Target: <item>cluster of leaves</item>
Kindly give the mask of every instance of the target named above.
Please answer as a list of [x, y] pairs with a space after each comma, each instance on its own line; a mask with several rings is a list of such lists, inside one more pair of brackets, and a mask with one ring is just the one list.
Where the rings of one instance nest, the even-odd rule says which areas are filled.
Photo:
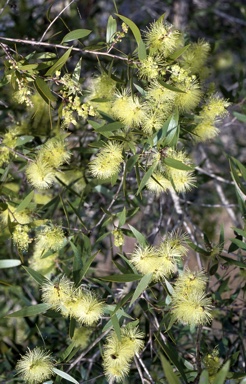
[[[5, 57], [1, 86], [6, 95], [6, 104], [1, 112], [6, 125], [1, 135], [0, 159], [1, 185], [1, 240], [5, 245], [0, 264], [3, 271], [2, 286], [8, 304], [3, 306], [4, 320], [0, 325], [4, 335], [0, 347], [5, 358], [1, 363], [11, 380], [39, 383], [51, 378], [57, 383], [68, 381], [76, 383], [92, 379], [97, 382], [137, 380], [168, 383], [224, 383], [227, 377], [237, 382], [245, 376], [242, 372], [243, 347], [240, 339], [242, 332], [238, 324], [239, 338], [228, 355], [215, 348], [219, 342], [212, 333], [211, 318], [222, 322], [223, 313], [241, 293], [243, 286], [239, 287], [231, 301], [223, 298], [223, 292], [227, 292], [229, 279], [222, 279], [218, 271], [219, 266], [237, 265], [243, 277], [245, 265], [241, 252], [231, 259], [224, 251], [224, 235], [222, 230], [218, 244], [213, 246], [205, 236], [205, 246], [200, 246], [181, 231], [161, 232], [161, 239], [154, 246], [148, 239], [151, 230], [157, 226], [154, 215], [149, 216], [152, 221], [148, 228], [133, 226], [149, 204], [149, 199], [158, 202], [167, 191], [177, 203], [177, 194], [189, 191], [196, 184], [195, 167], [187, 153], [199, 142], [214, 138], [218, 133], [217, 122], [227, 114], [228, 102], [219, 96], [207, 79], [206, 62], [210, 47], [207, 42], [187, 43], [183, 34], [161, 17], [147, 28], [143, 36], [133, 21], [124, 16], [116, 14], [122, 24], [118, 31], [116, 18], [109, 15], [105, 42], [78, 48], [67, 43], [89, 39], [91, 31], [84, 29], [70, 30], [54, 48], [64, 50], [58, 55], [50, 50], [20, 54], [9, 45], [1, 44]], [[231, 169], [242, 212], [245, 208], [245, 166], [231, 157]], [[204, 271], [192, 272], [184, 266], [188, 246], [204, 258]], [[78, 58], [78, 54], [98, 57], [97, 76], [83, 73], [84, 59]], [[235, 227], [236, 238], [228, 251], [245, 250], [245, 231]], [[137, 245], [130, 255], [124, 250], [124, 244], [132, 237]], [[135, 44], [132, 52], [121, 52], [133, 34]], [[110, 259], [110, 273], [102, 269], [101, 257]], [[219, 285], [218, 291], [212, 289], [212, 275]], [[231, 317], [240, 315], [241, 306], [236, 313], [232, 310]], [[14, 372], [16, 356], [20, 359]], [[3, 326], [7, 320], [9, 331]], [[42, 350], [43, 343], [48, 352]]]

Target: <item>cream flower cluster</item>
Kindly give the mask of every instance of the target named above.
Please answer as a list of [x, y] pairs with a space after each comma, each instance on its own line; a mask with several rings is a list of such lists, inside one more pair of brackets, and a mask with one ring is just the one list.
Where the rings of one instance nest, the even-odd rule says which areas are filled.
[[39, 151], [36, 157], [35, 161], [31, 162], [27, 165], [26, 173], [27, 179], [32, 186], [38, 189], [45, 189], [50, 188], [53, 183], [55, 182], [58, 168], [64, 163], [69, 162], [70, 157], [70, 153], [67, 151], [64, 140], [59, 138], [52, 138], [47, 141], [42, 147]]
[[[183, 151], [177, 151], [169, 147], [166, 151], [165, 157], [172, 159], [178, 162], [178, 166], [172, 166], [165, 164], [165, 158], [160, 160], [156, 169], [147, 183], [146, 186], [149, 190], [158, 195], [162, 192], [164, 192], [169, 189], [170, 190], [175, 189], [178, 193], [187, 191], [191, 189], [195, 182], [195, 178], [191, 167], [189, 171], [189, 167], [192, 165], [191, 160]], [[188, 166], [188, 170], [179, 168], [179, 163]]]
[[57, 282], [53, 282], [49, 281], [42, 286], [42, 300], [46, 303], [50, 305], [52, 309], [59, 311], [65, 317], [71, 317], [77, 320], [80, 324], [84, 324], [89, 326], [94, 324], [101, 318], [103, 311], [103, 302], [99, 300], [94, 293], [86, 289], [82, 288], [75, 288], [74, 284], [64, 276]]
[[212, 305], [211, 298], [206, 296], [206, 290], [207, 278], [203, 271], [199, 272], [191, 272], [190, 270], [186, 270], [177, 279], [174, 287], [174, 291], [172, 297], [172, 314], [174, 319], [182, 323], [188, 324], [192, 326], [203, 325], [207, 324], [212, 318], [211, 309], [212, 311]]
[[153, 273], [152, 280], [157, 281], [170, 276], [177, 271], [177, 261], [185, 255], [187, 251], [185, 245], [186, 236], [175, 233], [170, 233], [166, 238], [159, 246], [155, 246], [137, 247], [131, 256], [131, 262], [141, 274]]
[[104, 347], [103, 354], [103, 364], [105, 372], [106, 377], [110, 380], [114, 380], [117, 382], [121, 381], [129, 373], [130, 367], [131, 362], [134, 356], [143, 348], [144, 344], [143, 340], [144, 334], [135, 327], [134, 328], [127, 326], [120, 329], [120, 337], [113, 330], [108, 336]]

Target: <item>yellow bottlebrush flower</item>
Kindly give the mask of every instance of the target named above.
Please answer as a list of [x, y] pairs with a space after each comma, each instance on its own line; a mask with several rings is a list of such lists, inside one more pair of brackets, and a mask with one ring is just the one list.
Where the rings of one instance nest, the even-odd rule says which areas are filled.
[[[173, 182], [174, 185], [177, 192], [185, 192], [190, 189], [194, 186], [195, 179], [192, 171], [188, 171], [179, 169], [169, 166], [165, 165], [165, 173], [168, 179]], [[188, 166], [191, 166], [191, 161], [190, 159], [184, 152], [180, 151], [175, 151], [174, 149], [170, 148], [167, 151], [167, 157], [178, 161]]]
[[157, 52], [165, 57], [169, 56], [174, 50], [181, 46], [183, 42], [183, 38], [181, 33], [177, 30], [169, 23], [163, 23], [159, 21], [152, 23], [145, 34], [146, 41], [151, 53]]
[[177, 268], [175, 258], [161, 251], [160, 248], [147, 246], [143, 248], [141, 247], [137, 247], [131, 256], [131, 261], [140, 273], [144, 274], [153, 273], [152, 281], [157, 281], [163, 278], [169, 276], [176, 271]]
[[46, 189], [51, 187], [55, 180], [55, 175], [56, 173], [53, 167], [46, 163], [41, 160], [43, 159], [38, 159], [34, 162], [30, 162], [27, 166], [26, 173], [28, 182], [38, 189]]
[[20, 225], [18, 224], [15, 228], [12, 235], [13, 240], [20, 250], [25, 251], [29, 248], [28, 247], [29, 243], [33, 240], [30, 239], [28, 234], [29, 230], [28, 226], [24, 225]]
[[185, 242], [187, 239], [187, 235], [185, 234], [181, 234], [177, 232], [175, 232], [168, 234], [168, 235], [163, 242], [159, 245], [158, 249], [158, 253], [160, 257], [167, 257], [173, 259], [178, 259], [186, 255], [187, 251], [187, 249], [185, 246]]
[[63, 164], [64, 163], [69, 161], [70, 157], [70, 153], [66, 150], [65, 143], [64, 141], [60, 139], [55, 138], [47, 141], [41, 149], [38, 155], [38, 160], [47, 164], [52, 167], [57, 168]]
[[112, 108], [111, 112], [115, 118], [120, 120], [126, 127], [126, 128], [137, 127], [141, 125], [142, 120], [144, 116], [143, 107], [139, 100], [138, 96], [134, 96], [134, 100], [127, 90], [123, 90], [120, 94], [119, 92], [115, 94], [116, 97], [112, 104]]
[[103, 302], [99, 301], [97, 297], [91, 292], [83, 289], [79, 289], [74, 292], [73, 299], [66, 305], [69, 309], [70, 316], [74, 318], [81, 323], [89, 326], [94, 324], [101, 318], [103, 311]]
[[170, 79], [171, 83], [183, 92], [176, 92], [175, 105], [182, 111], [186, 111], [188, 112], [195, 108], [200, 102], [202, 96], [202, 92], [196, 76], [189, 73], [189, 72], [182, 68], [177, 64], [175, 64], [169, 68], [171, 74]]
[[54, 365], [51, 358], [50, 353], [44, 351], [37, 347], [32, 350], [28, 350], [26, 354], [17, 362], [16, 369], [18, 375], [27, 383], [31, 384], [35, 384], [42, 383], [47, 380], [52, 376], [53, 372]]
[[160, 74], [160, 67], [163, 66], [163, 62], [162, 58], [157, 56], [153, 57], [154, 56], [149, 56], [145, 59], [140, 61], [138, 69], [138, 74], [140, 78], [143, 78], [148, 80], [152, 80], [157, 78]]
[[104, 146], [93, 160], [90, 161], [89, 166], [90, 173], [95, 177], [98, 178], [106, 179], [110, 178], [115, 175], [120, 171], [120, 166], [123, 161], [122, 150], [122, 145], [115, 142], [110, 142]]
[[174, 319], [182, 323], [188, 324], [192, 326], [200, 325], [204, 325], [211, 321], [212, 317], [211, 311], [212, 307], [211, 298], [206, 297], [205, 293], [198, 290], [193, 290], [185, 295], [181, 291], [177, 291], [174, 289], [172, 304], [172, 314]]
[[200, 72], [207, 59], [208, 55], [209, 55], [210, 47], [209, 43], [208, 43], [203, 40], [200, 40], [196, 43], [191, 43], [187, 50], [183, 53], [182, 58], [182, 67], [191, 73], [197, 74], [196, 73], [200, 74]]
[[202, 95], [202, 90], [201, 92], [200, 86], [197, 81], [193, 81], [195, 82], [190, 82], [188, 85], [184, 84], [176, 84], [176, 85], [179, 89], [184, 91], [186, 93], [178, 93], [176, 97], [175, 102], [178, 108], [182, 111], [189, 112], [195, 108], [199, 103], [201, 99]]
[[157, 107], [163, 111], [167, 110], [169, 113], [174, 104], [177, 94], [177, 92], [172, 91], [162, 86], [159, 82], [155, 80], [150, 83], [150, 85], [147, 90], [146, 94], [146, 98], [150, 104]]
[[229, 102], [224, 99], [220, 98], [218, 95], [214, 95], [209, 98], [207, 102], [203, 107], [199, 115], [200, 118], [206, 121], [210, 120], [212, 122], [216, 121], [214, 120], [218, 120], [218, 118], [226, 116], [229, 112], [225, 109], [231, 104]]
[[46, 250], [50, 250], [57, 251], [63, 247], [66, 241], [62, 228], [58, 226], [54, 226], [50, 227], [51, 226], [45, 226], [38, 234], [36, 240], [37, 240], [36, 245], [39, 249]]
[[130, 366], [131, 361], [135, 354], [139, 352], [143, 347], [143, 340], [144, 334], [136, 328], [125, 327], [121, 329], [121, 336], [119, 340], [114, 330], [111, 332], [107, 338], [103, 353], [103, 363], [105, 374], [109, 380], [113, 379], [117, 382], [121, 381], [129, 372]]
[[102, 73], [101, 75], [95, 78], [91, 79], [91, 84], [90, 82], [89, 88], [91, 92], [89, 99], [92, 100], [95, 98], [104, 98], [108, 99], [111, 98], [115, 91], [116, 87], [116, 82], [110, 77], [105, 73]]
[[165, 112], [158, 108], [150, 107], [147, 103], [144, 107], [144, 115], [141, 126], [142, 131], [146, 134], [149, 135], [153, 134], [153, 132], [157, 131], [162, 128], [164, 122], [168, 116], [170, 112], [171, 111], [166, 108]]
[[192, 292], [198, 292], [203, 293], [205, 290], [208, 279], [204, 272], [204, 271], [193, 272], [188, 269], [186, 269], [178, 278], [176, 281], [175, 286], [175, 292], [178, 292], [184, 295], [190, 294]]
[[93, 331], [92, 329], [84, 327], [80, 327], [75, 329], [74, 334], [72, 338], [73, 345], [76, 347], [81, 347], [79, 348], [84, 349], [88, 346], [90, 339], [90, 337]]
[[214, 125], [210, 120], [202, 120], [195, 128], [192, 132], [194, 135], [193, 134], [193, 139], [197, 142], [203, 142], [207, 140], [211, 139], [217, 136], [219, 132], [219, 129], [216, 127]]
[[160, 193], [165, 192], [169, 189], [173, 188], [171, 182], [159, 171], [155, 171], [157, 172], [154, 172], [151, 178], [147, 181], [146, 185], [147, 189], [154, 193], [158, 196]]
[[52, 308], [61, 312], [64, 317], [69, 316], [69, 306], [74, 296], [74, 287], [72, 282], [68, 280], [64, 275], [58, 282], [54, 282], [49, 281], [42, 285], [42, 299], [45, 303], [49, 304]]

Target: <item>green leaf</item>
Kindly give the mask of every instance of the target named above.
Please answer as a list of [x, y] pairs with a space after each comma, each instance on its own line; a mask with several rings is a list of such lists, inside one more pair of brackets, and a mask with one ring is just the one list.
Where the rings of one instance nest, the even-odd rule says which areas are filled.
[[16, 141], [15, 147], [21, 146], [27, 143], [28, 142], [32, 141], [34, 138], [33, 136], [25, 135], [18, 137]]
[[141, 181], [138, 189], [137, 194], [138, 195], [145, 186], [148, 181], [154, 172], [156, 168], [158, 163], [156, 162], [152, 164], [147, 171], [143, 177]]
[[213, 381], [213, 384], [224, 384], [228, 373], [229, 371], [230, 365], [230, 361], [227, 361], [222, 367], [216, 375]]
[[232, 242], [233, 243], [237, 245], [237, 247], [242, 248], [240, 249], [246, 250], [246, 243], [238, 239], [230, 239]]
[[131, 30], [134, 36], [138, 46], [138, 56], [140, 60], [142, 60], [146, 58], [147, 56], [145, 45], [141, 37], [141, 34], [139, 29], [133, 21], [126, 17], [118, 14], [115, 14], [124, 22], [126, 23]]
[[173, 371], [173, 368], [166, 358], [161, 354], [160, 353], [160, 357], [162, 366], [165, 373], [166, 378], [169, 384], [180, 384], [180, 381], [176, 375]]
[[168, 342], [163, 343], [158, 334], [156, 334], [154, 335], [158, 343], [169, 359], [176, 367], [181, 375], [185, 383], [187, 382], [185, 371], [185, 367], [182, 360], [181, 362], [177, 353], [177, 349], [172, 347]]
[[178, 139], [179, 124], [179, 113], [177, 107], [174, 112], [171, 116], [167, 129], [166, 135], [165, 144], [171, 145], [175, 145]]
[[145, 291], [149, 284], [152, 278], [152, 273], [150, 273], [148, 274], [143, 276], [138, 285], [134, 293], [130, 303], [130, 306], [136, 301], [141, 294]]
[[21, 261], [17, 259], [3, 259], [1, 260], [0, 261], [0, 269], [3, 269], [16, 267], [20, 265], [21, 265]]
[[92, 31], [87, 29], [77, 29], [70, 32], [64, 36], [61, 42], [61, 44], [71, 41], [80, 39], [85, 37], [89, 35]]
[[50, 104], [50, 102], [55, 102], [57, 99], [50, 89], [46, 82], [41, 78], [39, 77], [37, 77], [34, 83], [37, 91], [43, 99], [47, 104]]
[[183, 54], [190, 46], [191, 45], [187, 45], [174, 51], [168, 58], [168, 59], [175, 60]]
[[129, 223], [129, 227], [134, 236], [137, 240], [140, 246], [145, 247], [147, 244], [147, 242], [144, 236], [137, 230], [132, 226]]
[[24, 266], [23, 267], [28, 274], [39, 284], [41, 285], [48, 281], [43, 275], [36, 271], [28, 267]]
[[188, 246], [194, 250], [195, 251], [201, 254], [201, 255], [208, 256], [210, 255], [210, 252], [207, 251], [195, 244], [190, 241], [187, 241]]
[[50, 304], [44, 303], [40, 303], [42, 304], [38, 304], [30, 306], [23, 307], [22, 309], [12, 313], [4, 317], [12, 318], [19, 317], [24, 317], [35, 316], [39, 314], [45, 313], [50, 307]]
[[96, 255], [98, 254], [96, 252], [95, 254], [91, 255], [84, 264], [83, 268], [80, 273], [80, 277], [79, 284], [83, 278], [86, 274], [88, 270], [89, 269], [91, 264], [94, 260]]
[[246, 263], [235, 260], [224, 256], [220, 256], [220, 258], [227, 262], [227, 263], [231, 265], [235, 265], [241, 268], [246, 268]]
[[71, 376], [68, 374], [56, 368], [54, 368], [52, 369], [54, 373], [68, 381], [73, 383], [75, 384], [79, 384], [79, 382]]
[[108, 19], [107, 25], [106, 36], [106, 43], [109, 44], [114, 36], [117, 30], [117, 23], [115, 19], [110, 15]]
[[121, 332], [120, 327], [119, 320], [116, 314], [115, 313], [112, 317], [111, 315], [111, 321], [115, 332], [117, 336], [118, 340], [121, 340]]
[[126, 282], [130, 282], [139, 280], [143, 277], [142, 275], [134, 274], [116, 274], [107, 276], [99, 277], [97, 278], [100, 280], [114, 282], [120, 282], [118, 283]]
[[203, 370], [200, 377], [199, 382], [198, 384], [209, 384], [209, 375], [207, 370]]
[[82, 59], [81, 57], [76, 65], [72, 75], [72, 78], [73, 80], [78, 82], [78, 84], [80, 80], [81, 68]]
[[138, 154], [132, 156], [127, 160], [126, 167], [126, 171], [130, 172], [131, 171], [138, 160], [140, 155]]
[[172, 85], [167, 83], [162, 80], [158, 79], [158, 81], [163, 87], [175, 92], [182, 93], [186, 93], [186, 92]]
[[17, 207], [15, 210], [15, 212], [19, 212], [22, 211], [29, 206], [30, 203], [33, 198], [34, 194], [34, 190], [32, 191], [31, 191]]
[[73, 47], [70, 47], [56, 62], [45, 74], [47, 76], [53, 76], [53, 74], [57, 71], [58, 71], [64, 66], [68, 59], [71, 53]]
[[110, 132], [116, 131], [117, 130], [123, 128], [123, 124], [120, 122], [114, 122], [107, 124], [102, 126], [102, 127], [100, 126], [99, 128], [95, 128], [95, 131], [99, 133]]
[[117, 215], [117, 216], [119, 220], [119, 225], [118, 223], [119, 227], [120, 227], [124, 225], [126, 221], [126, 208], [124, 207], [122, 211], [118, 214]]
[[242, 114], [237, 112], [233, 112], [233, 115], [240, 121], [246, 123], [246, 114]]
[[185, 171], [193, 171], [194, 169], [194, 167], [189, 166], [183, 163], [182, 162], [175, 159], [169, 158], [168, 157], [164, 159], [164, 163], [168, 166], [173, 168]]

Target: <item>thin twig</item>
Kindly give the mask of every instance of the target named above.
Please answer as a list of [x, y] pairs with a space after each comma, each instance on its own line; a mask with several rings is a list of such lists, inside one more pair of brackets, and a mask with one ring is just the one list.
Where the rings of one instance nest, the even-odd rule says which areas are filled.
[[[124, 178], [125, 168], [125, 164], [124, 162], [122, 176], [120, 183], [116, 192], [114, 196], [107, 209], [107, 211], [109, 211], [117, 199], [123, 184]], [[94, 229], [98, 227], [102, 222], [106, 216], [107, 214], [108, 213], [104, 213], [100, 219], [93, 228]]]
[[201, 355], [200, 348], [202, 332], [202, 325], [199, 325], [197, 330], [196, 345], [196, 355], [197, 371], [198, 373], [196, 378], [194, 382], [194, 384], [197, 384], [199, 381], [200, 375], [202, 370], [201, 361]]
[[[32, 40], [27, 40], [11, 38], [0, 36], [0, 40], [2, 40], [17, 43], [26, 44], [36, 46], [44, 46], [52, 48], [58, 48], [67, 50], [71, 48], [71, 46], [66, 46], [59, 44], [54, 44], [42, 42], [40, 42]], [[81, 52], [79, 53], [98, 55], [105, 56], [117, 59], [131, 63], [135, 63], [136, 62], [132, 60], [127, 57], [124, 57], [112, 54], [106, 52], [96, 51], [91, 50], [72, 47], [72, 51]]]
[[104, 332], [96, 339], [92, 342], [88, 348], [84, 351], [71, 363], [69, 367], [68, 372], [77, 364], [78, 364], [83, 357], [94, 347], [97, 343], [111, 331], [111, 329], [108, 329], [108, 330]]
[[140, 357], [138, 353], [136, 355], [138, 360], [143, 368], [145, 373], [146, 373], [146, 374], [148, 378], [151, 383], [154, 383], [154, 381], [151, 376], [145, 365]]
[[40, 40], [41, 43], [44, 38], [46, 34], [51, 27], [61, 15], [74, 1], [75, 1], [77, 0], [72, 0], [68, 5], [63, 8], [60, 12], [49, 25], [43, 34]]
[[10, 0], [7, 0], [5, 4], [0, 10], [0, 16], [2, 14], [9, 3]]

